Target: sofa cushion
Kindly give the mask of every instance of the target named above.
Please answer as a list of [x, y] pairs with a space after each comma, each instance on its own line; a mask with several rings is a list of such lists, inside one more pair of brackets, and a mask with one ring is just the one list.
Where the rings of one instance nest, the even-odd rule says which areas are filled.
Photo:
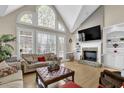
[[33, 54], [32, 53], [33, 59], [36, 63], [38, 61], [38, 57], [43, 55]]
[[49, 53], [44, 55], [46, 60], [49, 61], [57, 60], [55, 59], [56, 57], [57, 56], [53, 53]]
[[19, 81], [15, 81], [7, 83], [0, 85], [0, 88], [23, 88], [23, 80], [17, 80]]
[[20, 70], [18, 70], [18, 72], [7, 76], [5, 77], [0, 78], [0, 85], [3, 84], [4, 84], [15, 81], [22, 80], [23, 80], [22, 71]]
[[11, 66], [13, 67], [8, 67], [1, 69], [0, 70], [0, 78], [3, 77], [16, 73], [18, 71], [16, 66]]
[[49, 61], [45, 61], [47, 62], [37, 62], [33, 64], [31, 64], [27, 66], [29, 69], [41, 67], [46, 66], [49, 64]]
[[0, 69], [2, 69], [10, 67], [5, 61], [1, 62], [0, 63]]
[[32, 54], [24, 54], [23, 53], [22, 58], [30, 64], [34, 62]]

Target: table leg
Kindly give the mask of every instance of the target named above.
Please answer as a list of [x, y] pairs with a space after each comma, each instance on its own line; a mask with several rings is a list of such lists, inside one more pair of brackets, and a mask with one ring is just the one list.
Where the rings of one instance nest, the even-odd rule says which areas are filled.
[[36, 72], [36, 81], [38, 84], [38, 74]]
[[46, 88], [49, 86], [45, 85], [45, 89]]
[[74, 83], [74, 73], [72, 76], [72, 80]]
[[39, 88], [47, 88], [48, 86], [42, 83], [41, 85], [41, 82], [43, 81], [41, 81], [39, 76], [37, 72], [36, 74], [36, 81]]

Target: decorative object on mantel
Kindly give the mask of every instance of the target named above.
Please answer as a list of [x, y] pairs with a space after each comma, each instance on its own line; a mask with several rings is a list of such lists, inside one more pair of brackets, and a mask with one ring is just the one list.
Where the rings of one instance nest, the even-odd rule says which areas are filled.
[[14, 36], [10, 34], [7, 34], [5, 35], [0, 36], [0, 62], [4, 61], [6, 59], [11, 57], [11, 54], [14, 49], [10, 44], [7, 43], [13, 41], [17, 38], [15, 37]]
[[72, 39], [70, 37], [69, 42], [70, 43], [72, 43]]
[[108, 38], [107, 42], [111, 42], [110, 38], [109, 40]]
[[117, 50], [114, 50], [114, 53], [117, 53]]
[[59, 70], [60, 67], [59, 64], [58, 64], [55, 62], [51, 63], [49, 63], [48, 67], [48, 71], [53, 72], [51, 71]]
[[113, 47], [116, 48], [118, 47], [118, 44], [114, 43], [116, 44], [113, 44]]

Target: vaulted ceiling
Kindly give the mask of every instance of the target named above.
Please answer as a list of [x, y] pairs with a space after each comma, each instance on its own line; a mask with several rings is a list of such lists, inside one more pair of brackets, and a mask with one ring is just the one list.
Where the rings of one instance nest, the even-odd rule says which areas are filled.
[[[99, 5], [55, 5], [56, 10], [57, 9], [64, 21], [70, 31], [71, 32], [75, 31], [80, 25], [82, 23], [99, 7]], [[0, 5], [0, 16], [4, 16], [9, 14], [10, 13], [24, 6], [22, 5]]]
[[58, 11], [62, 17], [70, 31], [71, 31], [79, 14], [82, 7], [82, 5], [57, 5], [55, 6]]

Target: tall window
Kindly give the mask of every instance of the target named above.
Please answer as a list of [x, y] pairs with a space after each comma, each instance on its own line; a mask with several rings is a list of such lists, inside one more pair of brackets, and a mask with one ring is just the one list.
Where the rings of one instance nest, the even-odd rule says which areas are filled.
[[[38, 53], [39, 54], [50, 53], [54, 53], [61, 57], [64, 57], [65, 51], [65, 38], [64, 36], [66, 35], [65, 30], [66, 30], [65, 26], [60, 19], [56, 14], [56, 12], [52, 6], [43, 6], [45, 5], [36, 7], [36, 12], [32, 12], [30, 11], [26, 12], [24, 11], [22, 15], [22, 12], [20, 17], [19, 15], [17, 26], [18, 29], [19, 27], [17, 34], [18, 32], [18, 36], [17, 38], [18, 42], [17, 44], [18, 54], [19, 58], [21, 53], [24, 54]], [[58, 33], [55, 32], [58, 31]], [[51, 32], [52, 31], [54, 32]], [[56, 43], [57, 42], [59, 43]]]
[[37, 52], [38, 54], [51, 53], [49, 52], [54, 53], [56, 54], [56, 35], [54, 35], [46, 33], [37, 33], [37, 42], [38, 40], [37, 47]]
[[64, 25], [62, 23], [58, 22], [58, 30], [61, 31], [65, 31]]
[[58, 39], [58, 50], [59, 48], [58, 53], [59, 57], [63, 57], [64, 59], [65, 49], [65, 38], [63, 36], [59, 36]]
[[22, 29], [24, 30], [20, 30], [19, 37], [20, 35], [20, 40], [19, 41], [20, 43], [19, 46], [20, 44], [19, 49], [20, 53], [25, 54], [33, 53], [33, 31], [32, 33], [29, 29], [29, 31], [26, 29]]
[[32, 14], [28, 13], [30, 14], [26, 13], [27, 14], [23, 14], [23, 17], [22, 15], [19, 21], [25, 23], [32, 24]]
[[54, 12], [50, 7], [46, 6], [39, 6], [37, 10], [38, 16], [38, 25], [40, 26], [47, 27], [55, 29], [55, 13]]

